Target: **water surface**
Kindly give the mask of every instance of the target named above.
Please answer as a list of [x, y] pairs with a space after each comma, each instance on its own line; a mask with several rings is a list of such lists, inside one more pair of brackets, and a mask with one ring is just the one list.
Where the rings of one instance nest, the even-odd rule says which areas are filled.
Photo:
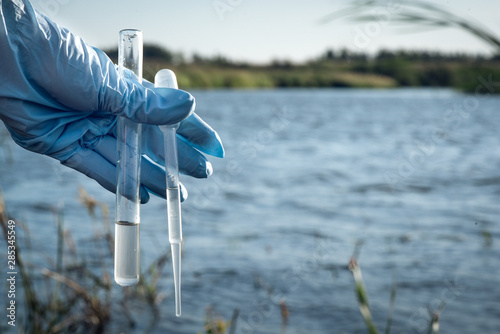
[[[239, 333], [278, 333], [281, 325], [279, 301], [285, 301], [290, 313], [287, 333], [351, 333], [365, 330], [355, 297], [352, 275], [346, 266], [358, 243], [358, 259], [369, 295], [374, 318], [380, 330], [384, 330], [393, 281], [398, 283], [393, 333], [422, 333], [428, 317], [426, 309], [436, 310], [446, 302], [440, 317], [441, 331], [449, 333], [493, 333], [500, 328], [500, 255], [499, 251], [500, 185], [500, 97], [477, 98], [448, 90], [422, 89], [381, 90], [299, 89], [294, 90], [194, 91], [198, 113], [218, 130], [226, 149], [226, 159], [212, 159], [215, 173], [209, 180], [180, 179], [189, 190], [189, 200], [183, 204], [184, 227], [183, 270], [183, 318], [176, 319], [174, 313], [173, 284], [170, 265], [159, 286], [168, 297], [161, 305], [162, 316], [156, 332], [194, 333], [202, 330], [205, 308], [210, 305], [228, 320], [236, 307], [240, 310]], [[77, 199], [79, 185], [114, 210], [114, 197], [87, 178], [63, 167], [51, 159], [25, 151], [8, 142], [0, 152], [0, 182], [10, 213], [26, 222], [31, 230], [34, 247], [50, 257], [55, 253], [55, 218], [46, 206], [63, 202], [66, 226], [85, 248], [86, 239], [102, 227], [90, 219]], [[168, 248], [165, 203], [158, 198], [142, 207], [141, 240], [143, 267]], [[117, 286], [112, 292], [119, 298], [121, 292]], [[146, 310], [136, 310], [138, 316]]]

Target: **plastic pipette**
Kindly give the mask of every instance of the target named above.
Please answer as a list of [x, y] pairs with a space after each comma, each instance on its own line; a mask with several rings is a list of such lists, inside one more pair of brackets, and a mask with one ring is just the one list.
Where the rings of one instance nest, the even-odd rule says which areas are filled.
[[[172, 125], [162, 125], [160, 128], [164, 135], [165, 162], [166, 178], [166, 193], [167, 203], [168, 221], [169, 241], [171, 245], [171, 251], [174, 277], [175, 299], [175, 308], [177, 317], [181, 316], [181, 256], [182, 234], [182, 225], [179, 180], [177, 146], [176, 131], [178, 124]], [[155, 87], [178, 88], [175, 73], [167, 69], [163, 69], [158, 72], [155, 77]]]
[[[141, 125], [123, 117], [118, 117], [117, 126], [117, 178], [116, 201], [115, 248], [115, 264], [114, 277], [116, 282], [122, 286], [128, 286], [135, 285], [139, 280], [140, 264], [139, 260], [140, 244], [139, 232], [140, 216], [140, 198], [139, 194], [140, 180], [141, 144]], [[121, 30], [120, 34], [118, 58], [118, 71], [123, 75], [126, 68], [140, 83], [142, 80], [143, 43], [142, 32], [138, 30]]]

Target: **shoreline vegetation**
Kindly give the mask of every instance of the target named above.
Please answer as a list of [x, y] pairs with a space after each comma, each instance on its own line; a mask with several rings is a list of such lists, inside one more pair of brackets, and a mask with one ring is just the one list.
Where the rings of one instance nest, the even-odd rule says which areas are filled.
[[[382, 50], [373, 55], [345, 50], [327, 50], [316, 58], [300, 63], [295, 63], [285, 60], [274, 60], [266, 64], [259, 65], [233, 61], [223, 56], [205, 57], [195, 54], [188, 60], [181, 54], [172, 52], [157, 45], [148, 44], [144, 45], [144, 78], [153, 82], [155, 73], [162, 68], [170, 68], [176, 72], [179, 84], [184, 89], [197, 88], [201, 89], [278, 88], [328, 88], [332, 87], [355, 88], [437, 87], [446, 87], [474, 94], [480, 78], [500, 87], [500, 55], [492, 56], [461, 54], [448, 54], [430, 51]], [[117, 58], [117, 49], [104, 50], [116, 64]], [[500, 89], [492, 93], [499, 93]]]
[[[89, 218], [96, 229], [93, 238], [75, 239], [65, 224], [63, 207], [52, 205], [39, 206], [39, 210], [51, 212], [55, 219], [56, 256], [46, 254], [47, 263], [33, 262], [33, 252], [47, 252], [33, 247], [29, 225], [9, 214], [0, 187], [0, 232], [9, 248], [10, 270], [14, 271], [7, 280], [9, 288], [7, 295], [9, 302], [7, 321], [0, 323], [0, 333], [17, 327], [19, 333], [116, 333], [155, 333], [160, 329], [160, 319], [166, 317], [162, 309], [165, 299], [170, 298], [162, 289], [160, 282], [165, 267], [171, 260], [169, 248], [143, 268], [139, 282], [135, 287], [119, 288], [112, 280], [113, 273], [109, 271], [113, 262], [114, 242], [108, 206], [89, 195], [84, 188], [79, 188], [79, 200], [88, 212]], [[353, 279], [353, 290], [362, 317], [369, 334], [381, 334], [373, 318], [367, 290], [357, 261], [363, 242], [358, 240], [349, 263], [344, 269], [351, 271]], [[243, 331], [255, 329], [239, 315], [241, 305], [235, 303], [231, 318], [227, 320], [211, 305], [207, 306], [203, 321], [203, 331], [199, 334], [234, 334], [239, 327]], [[286, 334], [290, 315], [285, 298], [274, 302], [273, 288], [254, 272], [254, 289], [267, 291], [270, 308], [279, 310], [277, 317], [281, 318], [281, 329], [275, 328], [276, 332]], [[391, 291], [384, 334], [391, 334], [397, 288], [397, 281], [394, 276]], [[438, 334], [439, 314], [444, 308], [443, 302], [422, 329], [428, 328], [428, 334]]]

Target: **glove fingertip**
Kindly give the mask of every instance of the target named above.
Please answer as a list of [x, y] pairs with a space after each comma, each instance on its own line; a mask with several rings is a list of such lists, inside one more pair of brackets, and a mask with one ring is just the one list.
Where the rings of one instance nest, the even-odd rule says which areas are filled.
[[217, 132], [213, 130], [211, 134], [207, 138], [206, 142], [201, 145], [197, 144], [192, 145], [197, 148], [204, 153], [219, 158], [223, 158], [225, 155], [225, 151], [221, 140]]
[[181, 118], [179, 122], [185, 119], [191, 115], [194, 111], [196, 107], [196, 101], [194, 97], [190, 93], [185, 91], [179, 90], [179, 97], [178, 97], [181, 104], [183, 105], [184, 113], [179, 115]]
[[145, 204], [149, 202], [150, 198], [150, 196], [147, 190], [142, 186], [141, 186], [139, 191], [140, 193], [140, 200], [141, 204]]
[[221, 140], [217, 132], [201, 119], [197, 114], [194, 113], [181, 123], [177, 132], [179, 138], [189, 145], [206, 154], [214, 156], [219, 158], [223, 158], [225, 154], [225, 151]]
[[188, 197], [188, 192], [186, 188], [181, 184], [180, 187], [180, 192], [181, 202], [184, 202]]
[[211, 148], [211, 152], [208, 154], [212, 154], [210, 155], [220, 158], [224, 158], [225, 154], [225, 150], [223, 146], [222, 142], [217, 132], [214, 133], [216, 138]]
[[155, 88], [155, 93], [157, 93], [161, 100], [158, 106], [158, 110], [154, 111], [158, 113], [157, 116], [152, 118], [150, 123], [160, 125], [178, 123], [190, 116], [194, 112], [196, 105], [195, 98], [188, 92], [180, 90], [167, 88]]

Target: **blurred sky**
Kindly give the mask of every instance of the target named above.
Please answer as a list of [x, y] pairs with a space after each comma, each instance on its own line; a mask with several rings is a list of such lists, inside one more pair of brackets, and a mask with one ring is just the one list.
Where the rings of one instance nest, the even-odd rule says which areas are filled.
[[[391, 22], [367, 40], [356, 36], [366, 27], [366, 23], [354, 23], [344, 20], [326, 24], [317, 23], [323, 16], [345, 7], [350, 3], [346, 0], [317, 0], [313, 1], [275, 0], [271, 1], [257, 0], [145, 0], [141, 1], [121, 0], [31, 0], [34, 6], [57, 22], [85, 39], [87, 43], [102, 48], [117, 46], [118, 31], [124, 28], [135, 28], [143, 30], [145, 42], [156, 43], [189, 56], [194, 52], [207, 56], [221, 54], [233, 60], [242, 60], [261, 63], [274, 59], [286, 59], [299, 62], [317, 56], [329, 48], [339, 49], [345, 47], [356, 51], [374, 52], [382, 48], [398, 49], [404, 48], [491, 54], [493, 49], [485, 43], [457, 29], [427, 30], [411, 33]], [[437, 0], [432, 2], [451, 8], [455, 13], [474, 19], [500, 35], [500, 0], [455, 0], [451, 1]]]

